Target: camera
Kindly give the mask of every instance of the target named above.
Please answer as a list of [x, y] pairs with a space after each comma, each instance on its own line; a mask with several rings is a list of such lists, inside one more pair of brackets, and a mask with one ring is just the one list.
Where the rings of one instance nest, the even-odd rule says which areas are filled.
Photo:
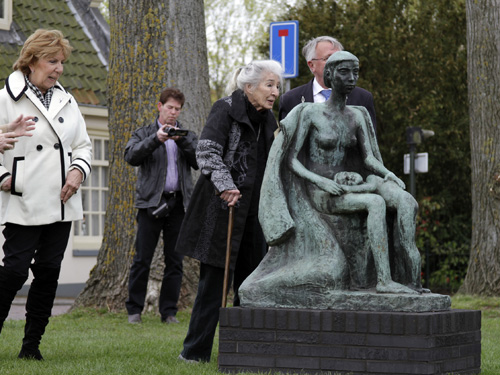
[[163, 218], [169, 215], [169, 207], [167, 202], [165, 202], [157, 208], [151, 213], [153, 217], [157, 218]]
[[169, 137], [178, 136], [187, 136], [188, 132], [188, 130], [178, 129], [172, 127], [168, 127], [164, 129], [164, 131]]

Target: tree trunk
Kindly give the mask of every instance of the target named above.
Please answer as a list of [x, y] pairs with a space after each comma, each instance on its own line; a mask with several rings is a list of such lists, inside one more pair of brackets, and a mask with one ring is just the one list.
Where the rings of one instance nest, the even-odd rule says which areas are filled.
[[[111, 40], [108, 82], [108, 98], [110, 145], [110, 171], [109, 182], [110, 196], [106, 212], [104, 236], [97, 262], [84, 289], [75, 302], [75, 306], [105, 307], [111, 310], [123, 309], [127, 294], [129, 270], [135, 249], [134, 245], [136, 232], [135, 221], [136, 210], [134, 206], [136, 176], [133, 168], [123, 160], [124, 149], [132, 131], [153, 121], [157, 113], [156, 105], [161, 91], [167, 87], [177, 87], [186, 95], [186, 102], [179, 120], [188, 128], [199, 134], [210, 109], [207, 57], [203, 0], [164, 1], [144, 0], [110, 0], [110, 18]], [[189, 260], [185, 262], [186, 274], [183, 283], [180, 307], [184, 307], [191, 302], [196, 286], [196, 263]], [[148, 295], [154, 296], [161, 280], [163, 258], [157, 254], [152, 268]], [[148, 303], [158, 304], [157, 298], [147, 298]]]
[[467, 0], [467, 39], [468, 61], [468, 84], [470, 111], [471, 161], [472, 173], [472, 222], [473, 226], [470, 259], [466, 278], [460, 291], [469, 294], [500, 295], [500, 113], [499, 109], [500, 91], [500, 0]]

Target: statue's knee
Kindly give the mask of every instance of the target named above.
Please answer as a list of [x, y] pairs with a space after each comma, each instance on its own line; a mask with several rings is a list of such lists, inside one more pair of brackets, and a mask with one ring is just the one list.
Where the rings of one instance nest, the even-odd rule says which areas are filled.
[[372, 194], [374, 195], [371, 195], [369, 200], [368, 203], [368, 210], [369, 212], [379, 214], [385, 216], [386, 206], [385, 200], [380, 196], [378, 195]]

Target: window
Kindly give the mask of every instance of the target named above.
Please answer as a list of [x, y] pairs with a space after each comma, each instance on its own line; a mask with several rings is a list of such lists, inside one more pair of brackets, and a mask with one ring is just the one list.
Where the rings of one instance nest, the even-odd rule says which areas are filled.
[[84, 217], [83, 220], [74, 222], [74, 235], [79, 237], [88, 238], [102, 238], [104, 230], [104, 223], [105, 211], [107, 202], [109, 181], [108, 182], [109, 160], [108, 148], [109, 142], [107, 138], [90, 135], [93, 147], [92, 172], [80, 188], [82, 196]]
[[0, 0], [0, 29], [7, 30], [9, 30], [11, 25], [12, 19], [12, 0]]

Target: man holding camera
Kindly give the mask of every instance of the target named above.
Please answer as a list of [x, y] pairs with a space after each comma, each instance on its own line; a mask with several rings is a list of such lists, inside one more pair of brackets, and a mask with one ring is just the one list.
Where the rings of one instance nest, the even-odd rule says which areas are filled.
[[159, 301], [159, 309], [163, 323], [177, 323], [176, 314], [183, 273], [182, 262], [184, 257], [175, 252], [175, 246], [185, 211], [192, 193], [193, 186], [190, 168], [198, 169], [195, 154], [198, 139], [194, 132], [183, 129], [177, 119], [185, 101], [183, 93], [175, 88], [167, 88], [161, 94], [157, 105], [158, 115], [154, 122], [135, 131], [126, 146], [124, 157], [127, 162], [138, 169], [136, 192], [137, 224], [136, 250], [130, 272], [129, 283], [129, 296], [126, 302], [129, 323], [140, 323], [145, 301], [151, 263], [160, 234], [163, 231], [165, 266]]

